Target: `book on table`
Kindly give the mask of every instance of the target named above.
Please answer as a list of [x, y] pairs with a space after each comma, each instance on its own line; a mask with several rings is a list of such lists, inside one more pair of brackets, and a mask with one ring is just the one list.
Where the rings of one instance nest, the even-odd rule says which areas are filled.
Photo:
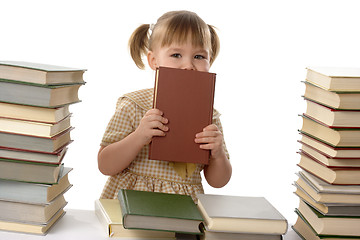
[[359, 229], [360, 221], [360, 216], [325, 216], [320, 213], [302, 200], [300, 200], [299, 206], [296, 210], [298, 215], [303, 217], [311, 226], [317, 234], [322, 235], [330, 235], [351, 236], [360, 236], [360, 227]]
[[74, 140], [71, 140], [70, 132], [75, 128], [72, 127], [54, 136], [50, 137], [43, 137], [33, 136], [21, 134], [17, 134], [5, 132], [0, 132], [0, 146], [15, 149], [20, 149], [32, 151], [45, 152], [55, 152], [64, 147], [70, 144]]
[[309, 117], [310, 116], [302, 115], [303, 123], [302, 127], [300, 131], [305, 134], [324, 142], [332, 146], [345, 147], [360, 147], [360, 128], [333, 128], [323, 123]]
[[48, 123], [28, 121], [0, 117], [0, 131], [5, 132], [17, 134], [29, 135], [31, 136], [46, 137], [50, 138], [59, 134], [64, 131], [71, 128], [70, 121], [70, 115], [56, 123]]
[[150, 144], [149, 155], [149, 159], [170, 161], [175, 162], [190, 162], [195, 163], [208, 164], [210, 154], [208, 150], [200, 149], [199, 144], [194, 141], [196, 134], [203, 131], [204, 128], [212, 123], [215, 82], [216, 74], [212, 73], [171, 68], [160, 67], [156, 72], [153, 102], [153, 107], [163, 111], [163, 116], [169, 120], [167, 125], [169, 128], [165, 136], [153, 138]]
[[355, 91], [360, 92], [360, 68], [340, 67], [317, 67], [308, 67], [307, 70], [306, 80], [328, 91], [341, 91], [345, 92], [350, 91]]
[[123, 219], [123, 226], [127, 229], [137, 229], [154, 230], [196, 234], [201, 234], [199, 225], [202, 223], [203, 219], [196, 205], [190, 196], [186, 195], [172, 194], [121, 189], [118, 194], [118, 200], [119, 198]]
[[359, 176], [360, 172], [360, 167], [333, 167], [327, 166], [304, 152], [300, 150], [299, 154], [301, 155], [300, 160], [298, 164], [299, 167], [315, 175], [325, 181], [331, 184], [350, 185], [356, 185], [360, 184], [360, 180]]
[[[360, 204], [360, 196], [358, 188], [358, 185], [337, 185], [327, 184], [331, 186], [324, 188], [328, 190], [324, 190], [316, 185], [316, 181], [306, 177], [303, 175], [307, 172], [304, 171], [299, 174], [299, 178], [295, 182], [296, 187], [304, 192], [317, 202], [319, 203], [336, 204], [351, 204], [356, 205]], [[320, 181], [320, 179], [317, 180]]]
[[84, 83], [83, 75], [86, 69], [74, 68], [45, 64], [29, 62], [19, 61], [0, 61], [0, 79], [6, 79], [25, 82], [32, 83], [54, 85], [64, 84], [79, 83]]
[[307, 106], [306, 111], [306, 115], [323, 123], [329, 126], [337, 128], [344, 127], [360, 127], [360, 110], [341, 110], [325, 106], [310, 100], [306, 100]]
[[0, 107], [1, 117], [7, 118], [18, 119], [37, 122], [54, 123], [59, 122], [70, 114], [69, 109], [69, 105], [65, 105], [61, 107], [55, 108], [51, 108], [31, 106], [25, 105], [0, 102]]
[[360, 104], [359, 100], [360, 94], [359, 92], [331, 92], [323, 89], [312, 84], [308, 82], [305, 82], [305, 91], [304, 95], [305, 99], [309, 99], [316, 102], [324, 105], [329, 107], [341, 110], [360, 110]]
[[118, 199], [96, 199], [95, 202], [95, 213], [101, 224], [106, 231], [108, 237], [119, 238], [119, 237], [128, 238], [143, 238], [166, 239], [175, 239], [175, 232], [155, 231], [149, 230], [129, 229], [125, 229], [123, 225], [122, 218], [122, 214], [120, 204]]
[[26, 233], [41, 235], [46, 235], [51, 227], [65, 214], [65, 210], [61, 209], [46, 223], [38, 224], [40, 223], [26, 222], [20, 222], [8, 221], [0, 219], [0, 230], [9, 231], [15, 232]]
[[288, 224], [286, 219], [281, 214], [266, 198], [261, 197], [232, 196], [205, 194], [198, 194], [198, 207], [203, 216], [205, 223], [206, 231], [223, 232], [244, 233], [279, 235], [285, 234], [287, 231]]
[[45, 224], [50, 221], [53, 216], [59, 211], [64, 208], [67, 203], [63, 195], [60, 195], [50, 202], [45, 204], [38, 204], [8, 201], [0, 200], [0, 205], [1, 219], [6, 221], [17, 222], [30, 222], [40, 224]]

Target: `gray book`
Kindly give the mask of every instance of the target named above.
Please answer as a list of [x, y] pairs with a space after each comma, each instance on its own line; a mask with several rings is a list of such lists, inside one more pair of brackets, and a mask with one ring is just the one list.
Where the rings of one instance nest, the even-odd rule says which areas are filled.
[[253, 233], [258, 234], [267, 234], [280, 235], [286, 233], [288, 226], [287, 220], [284, 217], [270, 202], [263, 197], [230, 196], [222, 195], [198, 194], [198, 207], [205, 220], [205, 226], [208, 231], [223, 232]]

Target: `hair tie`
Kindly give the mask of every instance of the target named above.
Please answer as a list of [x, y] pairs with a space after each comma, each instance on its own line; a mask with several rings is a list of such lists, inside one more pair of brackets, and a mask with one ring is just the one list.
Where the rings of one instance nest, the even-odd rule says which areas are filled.
[[151, 35], [153, 31], [154, 30], [155, 24], [150, 24], [149, 29]]

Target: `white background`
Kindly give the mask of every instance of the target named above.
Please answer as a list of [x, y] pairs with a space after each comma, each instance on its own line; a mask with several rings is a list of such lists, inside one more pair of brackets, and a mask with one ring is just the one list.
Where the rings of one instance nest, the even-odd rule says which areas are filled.
[[296, 178], [295, 174], [299, 157], [296, 153], [299, 147], [297, 130], [301, 127], [300, 113], [306, 110], [301, 96], [304, 91], [303, 82], [307, 66], [342, 66], [359, 67], [360, 48], [359, 44], [360, 4], [355, 0], [324, 1], [310, 0], [295, 1], [291, 0], [207, 1], [90, 1], [67, 0], [57, 1], [38, 1], [0, 0], [0, 60], [28, 61], [88, 69], [84, 76], [87, 84], [78, 91], [83, 103], [71, 105], [74, 142], [70, 146], [64, 161], [65, 165], [74, 168], [69, 180], [75, 185], [66, 195], [68, 208], [93, 209], [94, 200], [98, 198], [106, 179], [97, 169], [97, 153], [104, 130], [114, 111], [117, 98], [124, 93], [153, 86], [153, 72], [148, 68], [144, 71], [137, 69], [128, 54], [127, 41], [133, 30], [142, 23], [154, 23], [165, 11], [186, 9], [197, 12], [206, 22], [217, 27], [221, 42], [221, 51], [210, 72], [217, 72], [217, 82], [215, 106], [221, 113], [225, 139], [231, 156], [233, 175], [228, 185], [220, 189], [213, 189], [204, 182], [206, 193], [237, 195], [265, 196], [292, 224], [297, 217], [293, 211], [298, 206], [298, 199], [294, 196], [292, 183]]

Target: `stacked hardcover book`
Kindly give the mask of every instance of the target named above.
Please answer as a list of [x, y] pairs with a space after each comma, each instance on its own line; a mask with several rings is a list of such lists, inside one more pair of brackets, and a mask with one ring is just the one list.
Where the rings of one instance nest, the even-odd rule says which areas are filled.
[[128, 190], [121, 189], [117, 199], [100, 199], [95, 201], [95, 211], [100, 221], [103, 225], [109, 237], [126, 237], [169, 239], [200, 239], [208, 240], [215, 239], [250, 239], [257, 240], [282, 239], [282, 235], [286, 233], [287, 229], [287, 221], [265, 198], [259, 197], [248, 197], [202, 194], [198, 195], [198, 204], [195, 204], [190, 196], [184, 195]]
[[67, 204], [63, 195], [71, 186], [67, 175], [72, 169], [64, 166], [63, 160], [71, 140], [70, 133], [73, 128], [70, 123], [71, 114], [69, 110], [69, 105], [80, 101], [78, 97], [78, 89], [84, 84], [83, 77], [84, 69], [78, 69], [26, 62], [0, 61], [0, 230], [12, 231], [37, 234], [45, 234], [64, 213], [63, 207]]
[[292, 228], [304, 239], [360, 239], [360, 114], [360, 69], [350, 68], [307, 68], [306, 86], [304, 97], [307, 103], [306, 112], [302, 115], [303, 124], [300, 130], [301, 138], [300, 161], [298, 165], [301, 169], [295, 182], [296, 190], [295, 194], [300, 198], [299, 207], [295, 210], [298, 215], [297, 221]]

